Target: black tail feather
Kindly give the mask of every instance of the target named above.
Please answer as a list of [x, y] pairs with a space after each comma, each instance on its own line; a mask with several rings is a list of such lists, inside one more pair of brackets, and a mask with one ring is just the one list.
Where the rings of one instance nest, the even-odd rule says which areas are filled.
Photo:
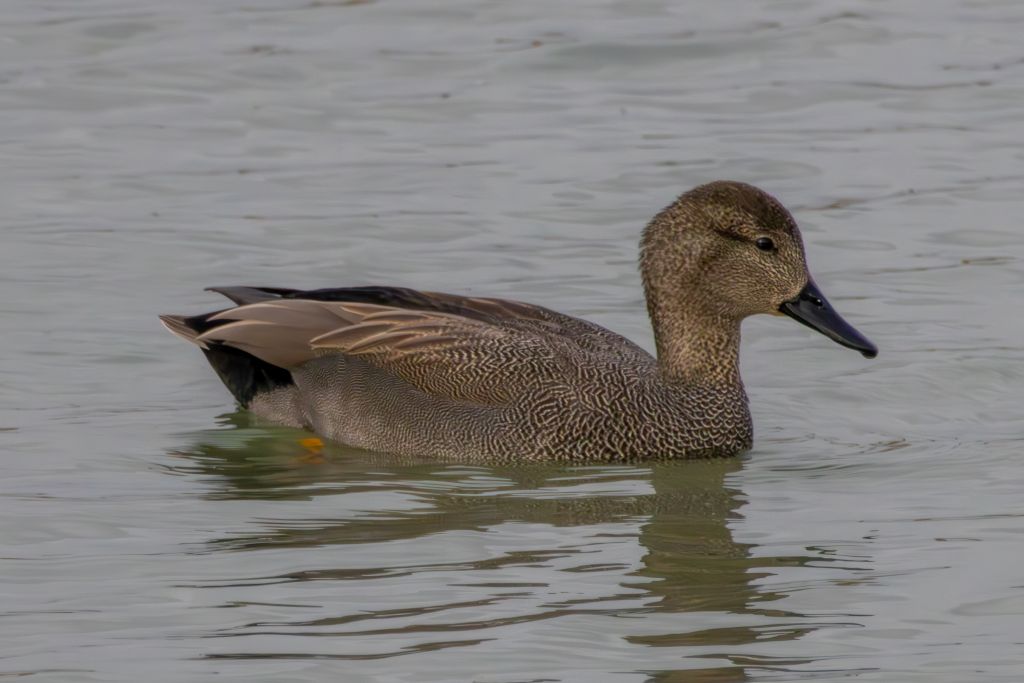
[[218, 293], [228, 298], [237, 305], [243, 305], [281, 298], [297, 291], [292, 289], [244, 286], [231, 286], [229, 287], [207, 287], [206, 291]]
[[290, 371], [265, 362], [246, 352], [223, 344], [212, 344], [202, 351], [219, 377], [238, 402], [247, 408], [256, 395], [273, 389], [294, 385]]

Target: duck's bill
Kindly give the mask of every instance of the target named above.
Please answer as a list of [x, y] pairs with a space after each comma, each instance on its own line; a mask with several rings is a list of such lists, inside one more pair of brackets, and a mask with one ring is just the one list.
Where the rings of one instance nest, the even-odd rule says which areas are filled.
[[807, 284], [795, 299], [782, 304], [779, 310], [803, 324], [821, 333], [841, 345], [861, 352], [865, 358], [874, 358], [877, 354], [877, 347], [840, 316], [833, 308], [817, 287], [813, 280], [808, 280]]

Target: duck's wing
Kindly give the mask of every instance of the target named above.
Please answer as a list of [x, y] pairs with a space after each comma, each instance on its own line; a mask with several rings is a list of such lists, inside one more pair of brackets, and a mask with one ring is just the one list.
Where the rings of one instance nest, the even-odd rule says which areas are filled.
[[645, 364], [652, 360], [651, 355], [626, 338], [594, 323], [532, 304], [507, 299], [462, 296], [397, 287], [370, 286], [311, 290], [301, 290], [265, 287], [232, 287], [210, 288], [240, 305], [277, 300], [302, 300], [376, 305], [410, 311], [445, 313], [480, 322], [488, 323], [504, 329], [517, 329], [542, 335], [551, 335], [578, 346], [582, 352], [598, 354], [627, 363]]
[[534, 385], [571, 374], [574, 354], [556, 341], [538, 332], [434, 310], [415, 310], [357, 302], [275, 298], [246, 304], [196, 319], [170, 319], [192, 333], [185, 338], [206, 349], [219, 344], [241, 350], [275, 367], [302, 372], [305, 364], [321, 356], [335, 354], [360, 359], [430, 395], [494, 405], [511, 401]]

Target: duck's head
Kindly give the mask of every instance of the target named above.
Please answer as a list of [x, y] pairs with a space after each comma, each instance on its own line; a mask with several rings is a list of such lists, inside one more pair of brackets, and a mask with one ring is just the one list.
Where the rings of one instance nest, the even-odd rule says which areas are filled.
[[695, 311], [721, 319], [737, 321], [754, 314], [786, 314], [842, 345], [859, 351], [867, 358], [875, 357], [878, 348], [838, 315], [814, 283], [808, 269], [800, 233], [792, 216], [775, 198], [755, 187], [733, 181], [718, 181], [697, 187], [679, 197], [675, 202], [657, 215], [645, 230], [642, 243], [641, 267], [651, 315], [655, 320], [672, 315], [672, 311]]

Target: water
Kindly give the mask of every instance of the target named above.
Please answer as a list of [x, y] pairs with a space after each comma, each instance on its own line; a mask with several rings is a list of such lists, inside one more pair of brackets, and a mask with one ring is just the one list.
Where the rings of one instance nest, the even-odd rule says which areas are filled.
[[[7, 0], [0, 8], [0, 283], [0, 454], [0, 676], [42, 681], [715, 681], [1020, 681], [1024, 673], [1022, 445], [1024, 197], [1024, 6], [1012, 0], [704, 2], [388, 0], [181, 0]], [[299, 444], [304, 434], [256, 423], [239, 412], [197, 353], [159, 328], [155, 313], [204, 311], [220, 303], [203, 285], [243, 284], [302, 286], [384, 283], [525, 299], [594, 319], [651, 347], [635, 264], [638, 230], [655, 211], [693, 184], [724, 177], [759, 183], [791, 206], [803, 228], [815, 277], [838, 308], [882, 349], [870, 362], [783, 318], [746, 323], [743, 362], [756, 424], [756, 448], [738, 461], [619, 467], [495, 467], [417, 462]]]

